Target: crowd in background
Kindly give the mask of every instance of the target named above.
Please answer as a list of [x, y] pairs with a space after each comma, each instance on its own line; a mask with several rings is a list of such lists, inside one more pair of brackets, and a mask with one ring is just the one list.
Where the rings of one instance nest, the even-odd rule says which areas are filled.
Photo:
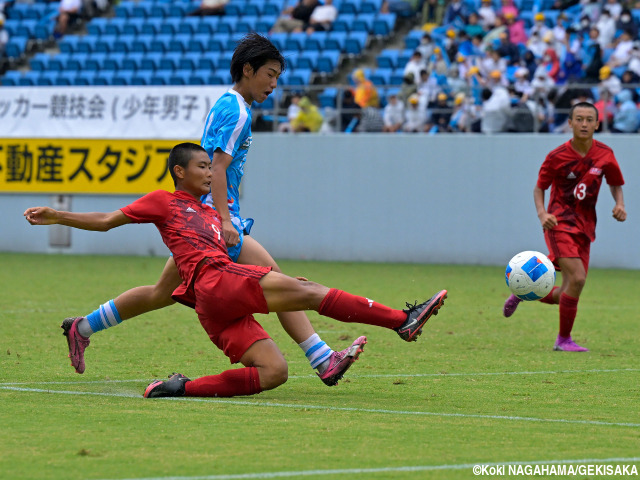
[[[338, 94], [337, 113], [330, 108], [324, 108], [324, 122], [319, 124], [316, 111], [314, 124], [291, 129], [301, 131], [443, 132], [562, 132], [567, 130], [567, 114], [571, 105], [579, 101], [590, 101], [597, 106], [601, 122], [600, 129], [618, 133], [636, 133], [640, 126], [640, 42], [638, 32], [640, 17], [634, 18], [633, 13], [639, 5], [621, 3], [615, 0], [557, 0], [548, 11], [520, 12], [513, 0], [503, 0], [498, 8], [492, 0], [479, 0], [478, 8], [471, 8], [469, 2], [432, 0], [410, 2], [389, 0], [382, 7], [386, 11], [409, 6], [420, 15], [422, 36], [419, 44], [404, 67], [402, 84], [394, 88], [372, 83], [374, 68], [356, 68], [351, 75], [351, 86]], [[295, 113], [300, 111], [295, 104], [292, 108]]]

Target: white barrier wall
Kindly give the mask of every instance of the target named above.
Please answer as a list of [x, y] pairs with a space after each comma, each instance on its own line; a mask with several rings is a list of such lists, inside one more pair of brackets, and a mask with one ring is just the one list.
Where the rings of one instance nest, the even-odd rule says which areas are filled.
[[[538, 169], [547, 152], [570, 138], [565, 135], [346, 135], [301, 135], [255, 134], [243, 183], [242, 214], [257, 219], [251, 234], [277, 258], [425, 263], [462, 263], [502, 265], [518, 250], [547, 250], [531, 198]], [[107, 233], [72, 231], [70, 248], [53, 248], [49, 246], [50, 227], [31, 227], [21, 216], [28, 206], [52, 203], [52, 195], [9, 195], [0, 193], [3, 221], [0, 227], [0, 251], [164, 255], [168, 253], [152, 225], [129, 225]], [[640, 268], [640, 209], [638, 136], [601, 135], [596, 137], [614, 149], [626, 180], [624, 191], [629, 219], [621, 224], [611, 217], [613, 201], [605, 183], [601, 189], [598, 210], [597, 240], [592, 247], [592, 267]], [[112, 211], [134, 200], [131, 196], [77, 196], [72, 197], [72, 209], [76, 211]]]

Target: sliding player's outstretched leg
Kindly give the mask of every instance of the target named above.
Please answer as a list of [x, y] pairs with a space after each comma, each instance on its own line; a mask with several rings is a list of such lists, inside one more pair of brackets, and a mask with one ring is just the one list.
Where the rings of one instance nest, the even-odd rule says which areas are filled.
[[407, 320], [395, 330], [401, 338], [407, 342], [416, 341], [418, 336], [421, 335], [423, 326], [433, 315], [437, 315], [438, 311], [444, 304], [444, 302], [447, 297], [447, 290], [442, 290], [423, 303], [418, 305], [416, 301], [413, 305], [408, 303], [405, 305], [409, 308], [403, 310], [407, 315]]

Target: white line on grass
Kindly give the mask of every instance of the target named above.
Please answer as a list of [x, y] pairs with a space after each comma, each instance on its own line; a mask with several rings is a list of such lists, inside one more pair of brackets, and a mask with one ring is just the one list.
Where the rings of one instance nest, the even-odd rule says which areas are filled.
[[[515, 421], [594, 425], [601, 426], [632, 427], [640, 427], [640, 423], [609, 422], [592, 420], [549, 419], [543, 418], [494, 415], [412, 411], [377, 409], [300, 404], [291, 404], [271, 402], [247, 401], [215, 398], [175, 397], [154, 399], [153, 401], [179, 401], [215, 403], [259, 407], [292, 408], [301, 409], [338, 411], [361, 413], [446, 417], [493, 419]], [[0, 386], [0, 389], [12, 391], [56, 394], [102, 396], [111, 397], [140, 398], [139, 394], [96, 392], [70, 391], [4, 386]]]
[[118, 479], [121, 480], [226, 480], [282, 478], [304, 476], [346, 475], [403, 472], [433, 471], [440, 470], [460, 470], [467, 469], [472, 470], [474, 466], [479, 465], [490, 467], [506, 465], [524, 466], [529, 465], [593, 464], [628, 463], [640, 461], [640, 457], [625, 458], [586, 459], [566, 460], [519, 461], [507, 462], [494, 462], [490, 463], [478, 462], [474, 464], [434, 465], [416, 466], [368, 468], [295, 471], [271, 472], [238, 474], [191, 476], [151, 477], [140, 478]]
[[[633, 372], [639, 372], [640, 369], [626, 368], [621, 369], [598, 369], [576, 370], [543, 371], [487, 372], [475, 372], [447, 373], [447, 372], [416, 374], [406, 374], [402, 373], [392, 374], [378, 374], [350, 375], [351, 378], [411, 378], [434, 377], [486, 376], [521, 375], [545, 375], [583, 373], [610, 373]], [[40, 381], [18, 382], [1, 382], [0, 386], [31, 385], [31, 384], [44, 385], [65, 385], [88, 384], [113, 384], [129, 382], [149, 382], [148, 378], [143, 379], [109, 380], [79, 381], [68, 382], [62, 381], [56, 381], [44, 382]], [[317, 375], [291, 375], [288, 379], [300, 379], [317, 378]]]

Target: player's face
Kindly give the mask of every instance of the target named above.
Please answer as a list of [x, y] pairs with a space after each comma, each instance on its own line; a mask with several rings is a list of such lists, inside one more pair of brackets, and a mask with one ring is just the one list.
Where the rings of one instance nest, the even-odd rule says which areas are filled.
[[277, 81], [281, 73], [280, 63], [274, 60], [270, 60], [261, 67], [254, 74], [252, 70], [249, 74], [250, 81], [249, 84], [250, 95], [253, 100], [259, 103], [264, 102], [277, 86]]
[[182, 186], [184, 190], [198, 198], [202, 195], [208, 194], [210, 190], [211, 186], [212, 173], [211, 168], [211, 160], [206, 152], [195, 152], [184, 171]]
[[572, 129], [575, 139], [587, 139], [591, 138], [598, 127], [599, 123], [596, 119], [596, 113], [594, 109], [587, 107], [581, 107], [574, 109], [572, 118], [568, 120], [569, 125]]

